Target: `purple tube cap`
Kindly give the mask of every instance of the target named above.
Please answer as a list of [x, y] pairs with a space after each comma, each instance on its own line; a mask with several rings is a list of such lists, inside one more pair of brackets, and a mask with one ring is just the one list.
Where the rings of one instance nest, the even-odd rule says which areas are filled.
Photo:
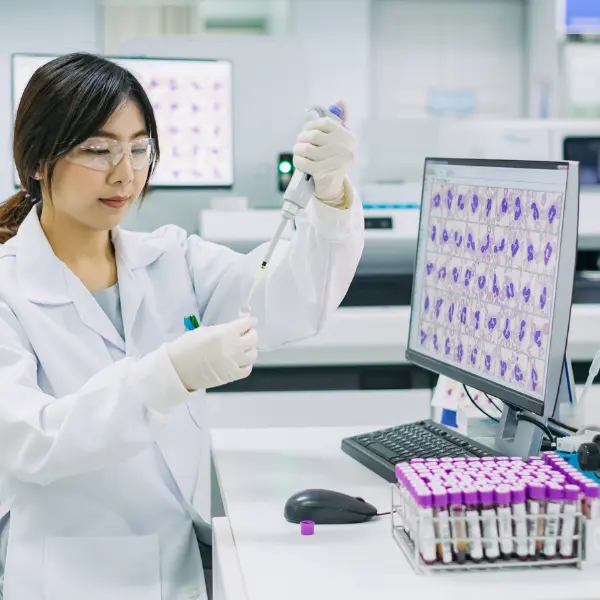
[[448, 489], [448, 495], [449, 503], [452, 505], [458, 504], [459, 505], [463, 503], [463, 492], [459, 489], [455, 487]]
[[546, 497], [546, 487], [543, 483], [532, 482], [527, 485], [527, 495], [529, 499], [536, 500], [544, 500]]
[[511, 487], [503, 485], [499, 486], [495, 489], [495, 502], [499, 505], [503, 505], [510, 504], [511, 500]]
[[314, 533], [315, 524], [314, 521], [307, 520], [300, 522], [300, 530], [302, 535], [313, 535]]
[[592, 499], [600, 497], [600, 485], [592, 481], [590, 481], [583, 484], [583, 491], [586, 498]]
[[439, 508], [448, 507], [448, 495], [445, 489], [439, 487], [433, 490], [432, 489], [433, 495], [433, 506]]
[[570, 484], [564, 485], [565, 495], [565, 500], [568, 502], [575, 502], [579, 499], [580, 490], [578, 486]]
[[548, 500], [554, 502], [562, 501], [565, 495], [565, 491], [564, 486], [557, 484], [552, 483], [548, 483], [546, 486]]
[[427, 508], [432, 506], [433, 500], [432, 493], [426, 488], [417, 490], [415, 498], [419, 506], [423, 508]]
[[479, 499], [479, 495], [477, 490], [471, 487], [467, 487], [463, 489], [463, 493], [464, 503], [467, 505], [474, 505], [478, 504]]
[[493, 504], [494, 500], [494, 488], [487, 486], [479, 488], [479, 495], [481, 504], [485, 504], [488, 505]]

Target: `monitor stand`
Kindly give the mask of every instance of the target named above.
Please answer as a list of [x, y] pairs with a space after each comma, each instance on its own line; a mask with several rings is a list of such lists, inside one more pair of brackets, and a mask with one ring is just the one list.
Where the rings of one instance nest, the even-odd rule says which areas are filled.
[[[502, 416], [496, 430], [496, 435], [492, 443], [487, 443], [495, 450], [504, 455], [528, 457], [538, 455], [540, 451], [543, 434], [542, 430], [532, 423], [516, 419], [517, 411], [504, 404]], [[541, 417], [528, 411], [519, 411], [547, 425], [548, 417], [553, 415], [556, 407], [563, 403], [571, 403], [575, 401], [572, 397], [575, 391], [571, 362], [568, 358], [564, 360], [558, 396], [551, 406], [546, 406], [545, 416]]]

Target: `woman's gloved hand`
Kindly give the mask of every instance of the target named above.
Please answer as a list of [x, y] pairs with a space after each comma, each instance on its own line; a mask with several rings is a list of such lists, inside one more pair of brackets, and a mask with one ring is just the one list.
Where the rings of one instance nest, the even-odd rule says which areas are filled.
[[256, 317], [244, 316], [226, 324], [200, 327], [185, 333], [174, 341], [167, 344], [168, 355], [175, 370], [188, 391], [212, 388], [248, 377], [257, 359], [257, 334], [255, 328], [257, 324]]
[[[324, 117], [309, 121], [299, 135], [293, 149], [294, 156], [293, 161], [295, 168], [312, 176], [315, 184], [315, 197], [327, 204], [333, 205], [342, 201], [344, 194], [344, 181], [348, 167], [355, 155], [357, 142], [356, 137], [344, 124], [331, 117]], [[346, 117], [346, 111], [343, 101], [335, 104], [342, 109], [344, 122]]]

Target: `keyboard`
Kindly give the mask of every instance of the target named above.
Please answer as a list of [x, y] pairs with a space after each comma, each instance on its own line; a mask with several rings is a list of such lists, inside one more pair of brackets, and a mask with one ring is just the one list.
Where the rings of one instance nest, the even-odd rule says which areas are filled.
[[408, 461], [412, 458], [473, 457], [498, 456], [497, 452], [475, 441], [431, 420], [424, 420], [342, 439], [342, 451], [391, 483], [396, 481], [395, 464]]

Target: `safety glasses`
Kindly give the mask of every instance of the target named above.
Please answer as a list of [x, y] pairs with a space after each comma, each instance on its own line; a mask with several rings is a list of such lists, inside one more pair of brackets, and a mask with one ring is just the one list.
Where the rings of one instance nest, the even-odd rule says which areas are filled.
[[89, 139], [77, 146], [65, 156], [68, 161], [75, 164], [99, 171], [108, 171], [120, 163], [125, 154], [127, 156], [133, 169], [137, 171], [142, 171], [148, 169], [154, 158], [154, 140], [150, 138], [137, 139], [130, 142], [123, 142], [113, 139], [96, 137]]

